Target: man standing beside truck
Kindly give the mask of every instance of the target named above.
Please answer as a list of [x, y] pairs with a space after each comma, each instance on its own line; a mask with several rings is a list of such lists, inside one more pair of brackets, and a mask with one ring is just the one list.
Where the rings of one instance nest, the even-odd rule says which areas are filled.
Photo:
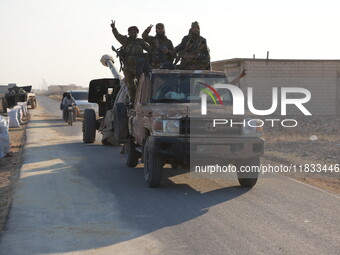
[[115, 22], [112, 21], [111, 26], [113, 34], [122, 46], [123, 50], [122, 56], [123, 68], [126, 84], [127, 84], [130, 101], [133, 104], [135, 96], [136, 88], [135, 80], [138, 80], [140, 75], [144, 70], [148, 68], [148, 64], [145, 55], [143, 54], [143, 50], [150, 52], [150, 48], [148, 44], [144, 40], [137, 37], [139, 30], [136, 26], [132, 26], [128, 28], [128, 36], [124, 36], [119, 33], [115, 25]]

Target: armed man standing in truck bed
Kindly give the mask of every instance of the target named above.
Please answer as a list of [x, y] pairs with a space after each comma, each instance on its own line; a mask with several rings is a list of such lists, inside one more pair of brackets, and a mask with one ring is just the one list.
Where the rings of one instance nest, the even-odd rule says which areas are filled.
[[163, 68], [169, 69], [173, 68], [173, 63], [176, 53], [172, 43], [165, 35], [164, 23], [157, 23], [156, 26], [156, 36], [149, 36], [153, 24], [146, 28], [142, 35], [142, 37], [146, 42], [150, 44], [151, 50], [151, 54], [150, 63], [153, 68]]
[[179, 45], [175, 47], [176, 51], [178, 55], [176, 59], [175, 64], [176, 64], [181, 60], [179, 68], [187, 70], [210, 70], [210, 59], [209, 48], [208, 50], [206, 39], [200, 36], [200, 29], [199, 25], [197, 21], [192, 23], [191, 28], [188, 35], [184, 37]]
[[138, 80], [140, 75], [143, 71], [148, 69], [148, 63], [146, 58], [144, 54], [143, 55], [143, 50], [150, 52], [150, 46], [142, 39], [137, 37], [139, 31], [136, 26], [132, 26], [128, 28], [128, 36], [124, 36], [119, 33], [115, 25], [115, 22], [112, 21], [111, 26], [113, 34], [115, 37], [123, 47], [123, 68], [126, 84], [127, 84], [130, 101], [133, 104], [135, 96], [136, 88], [135, 80]]

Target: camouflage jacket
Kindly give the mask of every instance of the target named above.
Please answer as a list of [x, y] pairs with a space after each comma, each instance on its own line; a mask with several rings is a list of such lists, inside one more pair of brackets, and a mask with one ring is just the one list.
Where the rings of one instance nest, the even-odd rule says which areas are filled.
[[120, 34], [116, 28], [115, 27], [112, 31], [115, 37], [120, 43], [123, 47], [124, 52], [122, 61], [124, 65], [123, 70], [125, 71], [134, 72], [139, 68], [140, 68], [138, 65], [144, 64], [145, 60], [145, 55], [143, 52], [143, 50], [150, 52], [150, 47], [144, 40], [139, 38], [133, 39], [129, 38], [128, 36], [124, 36]]
[[197, 35], [189, 34], [183, 38], [180, 44], [175, 48], [177, 53], [181, 59], [180, 69], [201, 70], [210, 70], [210, 59], [209, 48], [208, 50], [206, 39], [201, 36]]
[[[155, 35], [157, 36], [149, 36], [149, 31], [148, 33], [147, 29], [143, 32], [142, 37], [146, 42], [150, 44], [151, 52], [151, 56], [150, 63], [153, 68], [160, 68], [163, 64], [171, 65], [176, 55], [176, 53], [172, 43], [165, 35], [163, 36]], [[163, 52], [163, 48], [167, 48], [168, 50], [168, 54], [164, 54]]]

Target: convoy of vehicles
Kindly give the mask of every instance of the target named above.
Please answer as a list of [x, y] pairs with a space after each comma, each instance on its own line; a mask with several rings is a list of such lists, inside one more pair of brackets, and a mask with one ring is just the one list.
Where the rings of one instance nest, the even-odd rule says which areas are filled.
[[[144, 164], [144, 172], [145, 180], [150, 187], [160, 187], [163, 178], [164, 164], [169, 163], [175, 168], [179, 166], [188, 167], [192, 161], [203, 157], [207, 158], [216, 156], [216, 152], [219, 148], [223, 148], [222, 159], [225, 164], [231, 164], [237, 167], [237, 175], [240, 185], [246, 187], [252, 187], [257, 183], [258, 172], [247, 173], [240, 170], [242, 166], [259, 166], [260, 157], [264, 151], [264, 141], [259, 130], [240, 126], [211, 128], [211, 118], [202, 117], [198, 114], [202, 89], [197, 85], [206, 84], [212, 87], [216, 84], [227, 83], [227, 78], [223, 72], [188, 70], [155, 69], [150, 72], [142, 74], [137, 85], [136, 99], [133, 106], [127, 103], [127, 91], [124, 81], [120, 80], [114, 67], [112, 58], [106, 55], [103, 59], [102, 63], [110, 68], [115, 78], [111, 79], [92, 80], [90, 84], [89, 101], [99, 105], [99, 119], [96, 119], [94, 109], [85, 109], [83, 127], [83, 142], [88, 143], [94, 143], [96, 130], [102, 131], [103, 135], [102, 144], [125, 144], [127, 166], [134, 167], [138, 164], [139, 160]], [[228, 118], [234, 118], [231, 113], [232, 95], [227, 93], [224, 96], [226, 100], [226, 105], [217, 107], [211, 104], [214, 113], [220, 112], [229, 113]]]

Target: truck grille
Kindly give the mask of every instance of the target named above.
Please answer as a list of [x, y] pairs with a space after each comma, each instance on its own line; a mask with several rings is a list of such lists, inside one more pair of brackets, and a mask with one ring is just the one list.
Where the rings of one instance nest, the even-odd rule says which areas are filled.
[[[220, 125], [215, 126], [217, 127], [213, 127], [213, 119], [195, 118], [185, 117], [180, 119], [180, 134], [183, 135], [211, 135], [215, 136], [215, 135], [219, 136], [230, 135], [237, 135], [241, 134], [242, 130], [242, 125], [234, 125], [230, 128], [230, 124]], [[232, 121], [236, 121], [238, 120], [234, 120]]]

